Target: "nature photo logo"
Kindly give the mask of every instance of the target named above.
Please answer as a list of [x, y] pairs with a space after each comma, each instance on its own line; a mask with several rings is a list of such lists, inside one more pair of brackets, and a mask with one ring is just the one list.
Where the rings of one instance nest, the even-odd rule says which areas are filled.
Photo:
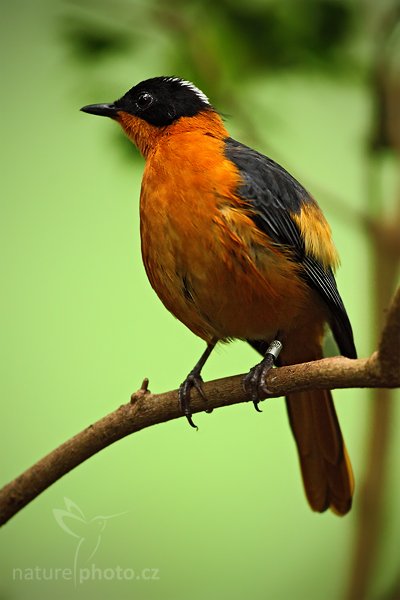
[[52, 512], [55, 520], [59, 527], [68, 535], [75, 538], [76, 542], [71, 560], [71, 566], [57, 567], [43, 567], [13, 568], [13, 579], [23, 581], [70, 581], [76, 586], [92, 581], [131, 581], [135, 580], [150, 581], [159, 580], [159, 568], [150, 567], [136, 569], [129, 567], [123, 567], [119, 565], [103, 568], [96, 566], [94, 559], [98, 552], [104, 538], [106, 529], [111, 520], [128, 514], [128, 511], [104, 515], [88, 516], [75, 502], [68, 498], [64, 497], [64, 508], [54, 508]]

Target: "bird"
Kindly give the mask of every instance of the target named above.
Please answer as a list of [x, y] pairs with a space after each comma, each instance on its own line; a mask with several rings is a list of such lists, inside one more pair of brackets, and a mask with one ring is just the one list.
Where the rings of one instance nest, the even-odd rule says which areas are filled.
[[[179, 399], [182, 412], [194, 428], [189, 398], [194, 387], [205, 398], [200, 371], [217, 344], [237, 339], [249, 343], [262, 357], [243, 379], [244, 389], [258, 411], [265, 377], [271, 368], [313, 361], [323, 358], [323, 340], [326, 327], [330, 327], [341, 354], [349, 358], [357, 357], [351, 324], [337, 287], [334, 274], [339, 262], [330, 227], [314, 197], [280, 164], [231, 137], [226, 129], [224, 119], [205, 94], [195, 84], [175, 76], [157, 76], [138, 83], [115, 102], [87, 105], [81, 108], [82, 112], [111, 118], [117, 122], [145, 159], [140, 198], [140, 229], [142, 258], [150, 284], [168, 310], [206, 343], [205, 351], [179, 388]], [[330, 390], [309, 390], [287, 394], [286, 403], [290, 426], [296, 443], [305, 492], [311, 509], [317, 512], [331, 511], [343, 516], [351, 509], [354, 486], [353, 473]]]

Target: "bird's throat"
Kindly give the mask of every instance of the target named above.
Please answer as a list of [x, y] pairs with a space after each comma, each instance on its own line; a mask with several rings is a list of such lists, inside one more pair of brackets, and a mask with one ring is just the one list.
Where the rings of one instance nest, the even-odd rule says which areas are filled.
[[224, 139], [228, 134], [218, 113], [208, 110], [191, 117], [182, 117], [176, 120], [173, 124], [163, 127], [159, 127], [148, 123], [142, 119], [123, 111], [119, 111], [116, 119], [120, 124], [128, 137], [136, 146], [145, 158], [154, 150], [161, 139], [167, 137], [177, 134], [187, 133], [192, 131], [196, 133], [204, 133], [218, 139]]
[[156, 146], [158, 139], [163, 135], [165, 128], [156, 127], [135, 116], [123, 111], [119, 111], [116, 119], [119, 123], [128, 137], [139, 150], [146, 159], [152, 149]]

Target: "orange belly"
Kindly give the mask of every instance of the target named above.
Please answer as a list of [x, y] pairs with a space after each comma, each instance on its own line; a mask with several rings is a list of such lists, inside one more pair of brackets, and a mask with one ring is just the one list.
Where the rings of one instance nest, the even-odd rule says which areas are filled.
[[[222, 160], [216, 165], [213, 157], [222, 155], [221, 140], [213, 139], [208, 141], [209, 152], [203, 152], [200, 156], [193, 151], [196, 141], [192, 132], [185, 147], [185, 135], [175, 136], [163, 143], [163, 147], [148, 158], [143, 179], [141, 198], [141, 235], [143, 260], [151, 284], [166, 307], [193, 332], [205, 340], [235, 338], [270, 339], [281, 329], [286, 329], [308, 310], [311, 292], [298, 276], [296, 265], [264, 235], [256, 227], [234, 192], [238, 184], [238, 173], [229, 161]], [[198, 139], [199, 147], [204, 148], [203, 140]]]

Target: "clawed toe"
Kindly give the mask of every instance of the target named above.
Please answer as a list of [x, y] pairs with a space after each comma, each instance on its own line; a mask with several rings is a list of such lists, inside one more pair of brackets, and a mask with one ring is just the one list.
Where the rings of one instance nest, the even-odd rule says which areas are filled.
[[[181, 408], [183, 414], [187, 419], [191, 427], [198, 429], [192, 419], [192, 414], [190, 406], [191, 394], [192, 389], [195, 388], [204, 400], [208, 401], [203, 389], [203, 381], [200, 374], [202, 368], [210, 355], [218, 340], [215, 339], [208, 343], [206, 349], [195, 366], [181, 385], [180, 384], [178, 395]], [[206, 412], [211, 412], [211, 410], [206, 410]]]
[[197, 430], [198, 428], [195, 424], [192, 419], [192, 414], [190, 406], [191, 395], [191, 391], [194, 387], [197, 390], [204, 400], [207, 400], [203, 388], [203, 381], [200, 375], [194, 373], [190, 373], [184, 382], [180, 385], [179, 390], [179, 400], [182, 412], [187, 419], [191, 427], [195, 428]]
[[243, 385], [244, 389], [250, 396], [254, 406], [257, 412], [262, 412], [258, 406], [259, 402], [265, 397], [265, 391], [262, 390], [265, 382], [265, 377], [274, 365], [275, 361], [279, 354], [282, 348], [282, 344], [278, 340], [274, 340], [269, 347], [267, 352], [263, 360], [252, 368], [249, 372], [243, 379]]
[[243, 385], [244, 389], [250, 396], [254, 406], [257, 412], [262, 412], [258, 405], [264, 394], [262, 390], [266, 375], [273, 366], [274, 363], [272, 355], [267, 355], [262, 361], [250, 370], [243, 380]]

